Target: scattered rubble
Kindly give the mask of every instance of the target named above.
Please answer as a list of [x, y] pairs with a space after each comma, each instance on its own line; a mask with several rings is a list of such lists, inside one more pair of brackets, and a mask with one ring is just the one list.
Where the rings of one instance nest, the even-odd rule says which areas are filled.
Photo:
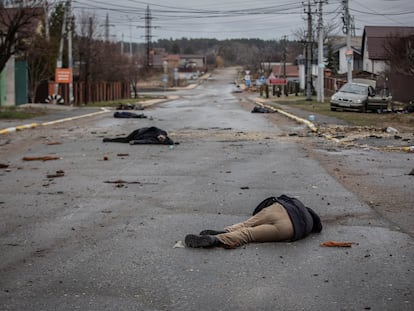
[[63, 177], [65, 174], [63, 170], [59, 170], [54, 174], [49, 174], [48, 173], [47, 178], [54, 178]]

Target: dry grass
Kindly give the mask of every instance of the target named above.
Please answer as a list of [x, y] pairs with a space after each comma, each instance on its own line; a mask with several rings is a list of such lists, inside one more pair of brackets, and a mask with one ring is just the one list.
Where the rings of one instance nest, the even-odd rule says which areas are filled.
[[330, 105], [328, 101], [321, 103], [314, 101], [307, 101], [303, 98], [292, 98], [288, 100], [277, 100], [277, 103], [283, 105], [287, 105], [307, 111], [332, 117], [343, 120], [352, 125], [359, 126], [365, 126], [379, 128], [393, 127], [397, 128], [401, 131], [414, 131], [414, 113], [399, 113], [395, 112], [383, 113], [370, 113], [348, 112], [344, 111], [340, 112], [330, 110]]

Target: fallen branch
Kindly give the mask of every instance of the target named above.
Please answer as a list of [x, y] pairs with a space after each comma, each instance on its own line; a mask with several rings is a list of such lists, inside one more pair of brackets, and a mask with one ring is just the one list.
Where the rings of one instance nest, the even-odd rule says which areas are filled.
[[52, 156], [41, 156], [39, 157], [23, 157], [22, 160], [25, 161], [43, 161], [56, 160], [60, 159], [60, 157]]
[[121, 184], [141, 184], [141, 182], [137, 181], [129, 181], [119, 180], [116, 180], [112, 181], [104, 181], [104, 183], [108, 183]]
[[321, 243], [320, 246], [327, 247], [350, 247], [354, 244], [357, 244], [354, 242], [343, 242], [331, 241], [328, 241]]

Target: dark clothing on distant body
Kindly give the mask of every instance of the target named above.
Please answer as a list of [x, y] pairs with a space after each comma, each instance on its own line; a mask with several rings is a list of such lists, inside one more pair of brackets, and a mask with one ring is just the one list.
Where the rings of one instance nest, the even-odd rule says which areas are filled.
[[148, 117], [143, 114], [138, 114], [131, 112], [126, 112], [124, 111], [120, 112], [116, 111], [113, 116], [116, 118], [146, 118]]
[[269, 109], [268, 108], [255, 106], [252, 110], [251, 113], [271, 113], [275, 111], [272, 111]]
[[[135, 144], [159, 144], [172, 145], [175, 143], [168, 136], [167, 132], [163, 130], [156, 127], [146, 127], [135, 130], [126, 137], [108, 138], [104, 138], [102, 142], [115, 142]], [[164, 140], [160, 140], [160, 136], [164, 138]]]

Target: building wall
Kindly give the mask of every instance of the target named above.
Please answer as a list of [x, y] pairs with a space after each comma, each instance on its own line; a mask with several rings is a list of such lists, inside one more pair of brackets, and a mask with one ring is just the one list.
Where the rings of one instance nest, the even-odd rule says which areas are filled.
[[5, 72], [5, 98], [4, 105], [7, 106], [14, 106], [15, 104], [15, 59], [13, 55], [9, 60], [6, 65]]
[[363, 51], [364, 49], [363, 62], [363, 67], [362, 69], [367, 72], [375, 74], [379, 74], [385, 71], [387, 68], [385, 61], [381, 60], [373, 60], [369, 59], [368, 46], [368, 40], [365, 40], [364, 46]]
[[[338, 73], [340, 74], [347, 73], [348, 71], [348, 61], [345, 54], [347, 47], [346, 46], [339, 49], [339, 68]], [[351, 68], [354, 68], [353, 59], [351, 61]]]

